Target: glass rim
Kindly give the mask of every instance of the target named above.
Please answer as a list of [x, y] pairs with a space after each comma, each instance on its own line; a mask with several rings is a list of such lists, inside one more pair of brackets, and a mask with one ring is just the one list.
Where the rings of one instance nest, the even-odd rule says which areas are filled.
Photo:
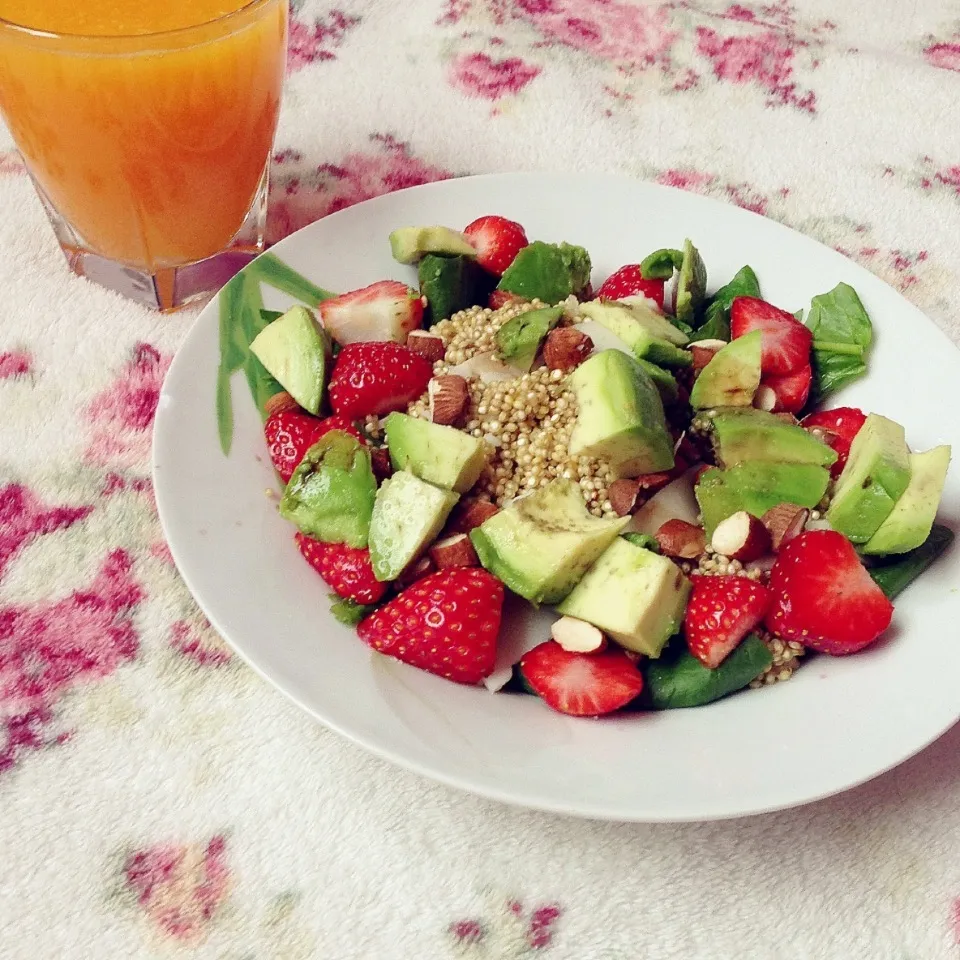
[[248, 14], [258, 8], [281, 0], [248, 0], [242, 6], [212, 19], [181, 27], [165, 30], [131, 34], [85, 34], [45, 30], [28, 26], [0, 16], [0, 30], [8, 29], [21, 36], [39, 41], [54, 41], [59, 40], [86, 43], [141, 43], [155, 41], [159, 42], [183, 39], [193, 33], [224, 24]]

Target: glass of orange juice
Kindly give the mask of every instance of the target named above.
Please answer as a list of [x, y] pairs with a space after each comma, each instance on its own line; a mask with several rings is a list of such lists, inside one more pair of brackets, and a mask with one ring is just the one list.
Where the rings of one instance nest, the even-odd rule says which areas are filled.
[[0, 0], [0, 109], [73, 270], [156, 309], [170, 310], [209, 294], [263, 249], [270, 155], [278, 117], [285, 63], [288, 0]]

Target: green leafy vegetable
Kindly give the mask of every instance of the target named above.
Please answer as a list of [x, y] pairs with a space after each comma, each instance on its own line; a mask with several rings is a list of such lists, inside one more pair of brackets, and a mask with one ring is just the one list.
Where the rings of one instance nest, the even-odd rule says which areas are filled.
[[679, 270], [682, 266], [685, 252], [676, 249], [665, 248], [652, 252], [640, 264], [641, 276], [645, 279], [662, 279], [667, 280], [671, 278], [675, 269]]
[[529, 685], [520, 668], [519, 664], [515, 664], [512, 668], [511, 678], [507, 682], [501, 689], [500, 692], [505, 693], [537, 695], [535, 690]]
[[704, 312], [703, 323], [698, 332], [698, 339], [711, 339], [730, 340], [730, 311], [733, 300], [740, 296], [760, 297], [761, 293], [757, 276], [750, 266], [746, 265], [726, 284], [717, 290], [708, 303]]
[[864, 374], [866, 370], [865, 356], [873, 338], [872, 323], [855, 290], [845, 283], [840, 283], [832, 291], [813, 297], [807, 323], [813, 335], [812, 363], [813, 379], [810, 402], [818, 402]]
[[316, 307], [322, 301], [333, 298], [335, 294], [320, 288], [281, 261], [277, 256], [271, 253], [265, 253], [247, 266], [243, 272], [254, 274], [256, 278], [312, 307]]
[[648, 534], [629, 532], [620, 535], [626, 540], [634, 545], [648, 550], [655, 553], [660, 553], [660, 548], [659, 543], [656, 538]]
[[335, 619], [343, 625], [355, 627], [372, 612], [378, 608], [376, 604], [361, 604], [351, 599], [341, 598], [335, 594], [331, 593], [330, 598], [332, 602], [330, 610]]
[[698, 251], [689, 239], [684, 239], [683, 258], [678, 278], [674, 312], [677, 319], [684, 324], [693, 325], [706, 295], [707, 274], [704, 262]]
[[239, 311], [241, 298], [243, 294], [243, 281], [242, 274], [238, 274], [227, 283], [219, 294], [219, 341], [220, 361], [218, 369], [216, 391], [216, 410], [220, 443], [224, 454], [229, 454], [232, 439], [233, 419], [231, 388], [230, 380], [232, 375], [242, 367], [246, 355], [242, 343], [236, 336], [237, 325], [233, 322]]
[[925, 542], [914, 550], [887, 561], [881, 562], [869, 568], [870, 575], [891, 601], [897, 596], [930, 566], [950, 545], [954, 538], [954, 532], [943, 525], [935, 524]]
[[245, 356], [243, 366], [246, 379], [256, 406], [262, 418], [266, 418], [266, 403], [270, 398], [283, 390], [282, 386], [266, 369], [257, 357], [249, 349], [249, 345], [271, 321], [264, 314], [260, 284], [252, 274], [242, 273], [241, 280], [243, 291], [237, 317], [234, 321], [242, 332]]

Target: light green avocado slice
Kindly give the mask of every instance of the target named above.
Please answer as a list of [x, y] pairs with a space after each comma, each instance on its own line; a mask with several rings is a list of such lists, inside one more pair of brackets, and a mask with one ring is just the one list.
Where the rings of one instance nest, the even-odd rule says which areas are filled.
[[573, 590], [557, 608], [558, 612], [590, 623], [607, 633], [624, 648], [657, 658], [668, 639], [677, 632], [682, 622], [691, 585], [678, 566], [669, 559], [635, 545], [623, 537], [618, 537], [591, 567]]
[[495, 336], [497, 351], [501, 357], [511, 365], [527, 372], [531, 369], [542, 341], [559, 321], [563, 313], [562, 307], [556, 306], [525, 311], [501, 326]]
[[905, 553], [918, 547], [927, 539], [933, 526], [946, 478], [951, 456], [951, 446], [943, 445], [922, 453], [911, 453], [909, 459], [911, 474], [907, 488], [899, 498], [890, 513], [872, 536], [861, 549], [864, 554], [875, 555], [898, 554]]
[[[659, 365], [671, 367], [687, 367], [693, 362], [690, 352], [679, 347], [675, 341], [679, 337], [686, 343], [686, 336], [674, 327], [664, 318], [651, 309], [642, 310], [616, 301], [603, 301], [595, 300], [581, 304], [580, 311], [583, 316], [600, 324], [624, 342], [636, 357]], [[663, 328], [670, 328], [672, 340], [660, 335]], [[642, 314], [648, 322], [641, 320]]]
[[441, 254], [449, 256], [461, 255], [474, 258], [478, 253], [465, 235], [444, 226], [423, 226], [421, 227], [405, 227], [392, 231], [389, 237], [392, 254], [395, 260], [403, 264], [417, 263], [425, 254]]
[[639, 366], [648, 374], [660, 393], [661, 399], [665, 406], [677, 401], [679, 394], [679, 388], [675, 376], [665, 369], [654, 363], [639, 358], [635, 358]]
[[460, 430], [394, 411], [386, 419], [385, 430], [389, 453], [394, 470], [406, 470], [425, 481], [461, 494], [471, 489], [477, 481], [486, 463], [483, 441]]
[[577, 484], [568, 480], [556, 480], [530, 494], [513, 501], [469, 534], [483, 567], [503, 581], [509, 589], [536, 604], [554, 604], [563, 599], [627, 524], [630, 517], [610, 520], [596, 518], [587, 511]]
[[310, 310], [302, 306], [296, 306], [268, 324], [250, 343], [250, 350], [270, 373], [302, 408], [315, 415], [319, 412], [323, 400], [330, 348], [326, 335]]
[[719, 465], [726, 468], [747, 460], [764, 460], [789, 463], [804, 463], [829, 467], [837, 460], [837, 453], [802, 427], [784, 422], [771, 413], [752, 408], [752, 407], [718, 409], [710, 419], [712, 440]]
[[878, 530], [908, 486], [911, 473], [909, 454], [903, 427], [891, 420], [876, 414], [870, 414], [853, 441], [846, 464], [837, 482], [826, 517], [832, 527], [857, 544], [866, 543]]
[[761, 343], [762, 333], [757, 330], [736, 339], [720, 349], [698, 375], [690, 394], [690, 404], [695, 409], [729, 406], [750, 407], [760, 382]]
[[377, 493], [370, 522], [369, 537], [370, 559], [376, 579], [382, 582], [395, 579], [418, 558], [440, 532], [459, 497], [457, 493], [434, 486], [406, 471], [400, 470], [384, 481]]
[[705, 298], [707, 281], [707, 271], [701, 256], [690, 240], [685, 238], [683, 250], [683, 258], [678, 277], [674, 313], [678, 320], [689, 325], [693, 325], [698, 311]]

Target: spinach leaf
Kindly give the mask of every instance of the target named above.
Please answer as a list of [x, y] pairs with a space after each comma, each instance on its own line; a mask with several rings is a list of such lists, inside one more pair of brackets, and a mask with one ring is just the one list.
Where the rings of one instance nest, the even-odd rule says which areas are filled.
[[675, 269], [679, 270], [682, 266], [685, 252], [676, 249], [664, 248], [651, 253], [640, 264], [641, 276], [645, 279], [662, 279], [667, 280], [671, 278]]
[[761, 297], [758, 279], [753, 269], [747, 264], [726, 284], [717, 290], [708, 303], [704, 312], [703, 323], [698, 332], [698, 339], [713, 339], [730, 340], [730, 310], [733, 300], [740, 296]]
[[807, 323], [813, 335], [813, 348], [811, 356], [813, 375], [811, 402], [818, 402], [864, 374], [866, 370], [865, 356], [873, 340], [872, 323], [855, 290], [845, 283], [840, 283], [832, 291], [813, 297]]
[[870, 575], [891, 601], [898, 595], [933, 563], [950, 545], [954, 538], [954, 532], [942, 524], [935, 524], [925, 542], [912, 551], [869, 568]]
[[331, 612], [337, 621], [347, 626], [356, 626], [367, 616], [377, 608], [375, 604], [361, 604], [351, 599], [341, 598], [333, 593], [329, 595], [332, 601]]

